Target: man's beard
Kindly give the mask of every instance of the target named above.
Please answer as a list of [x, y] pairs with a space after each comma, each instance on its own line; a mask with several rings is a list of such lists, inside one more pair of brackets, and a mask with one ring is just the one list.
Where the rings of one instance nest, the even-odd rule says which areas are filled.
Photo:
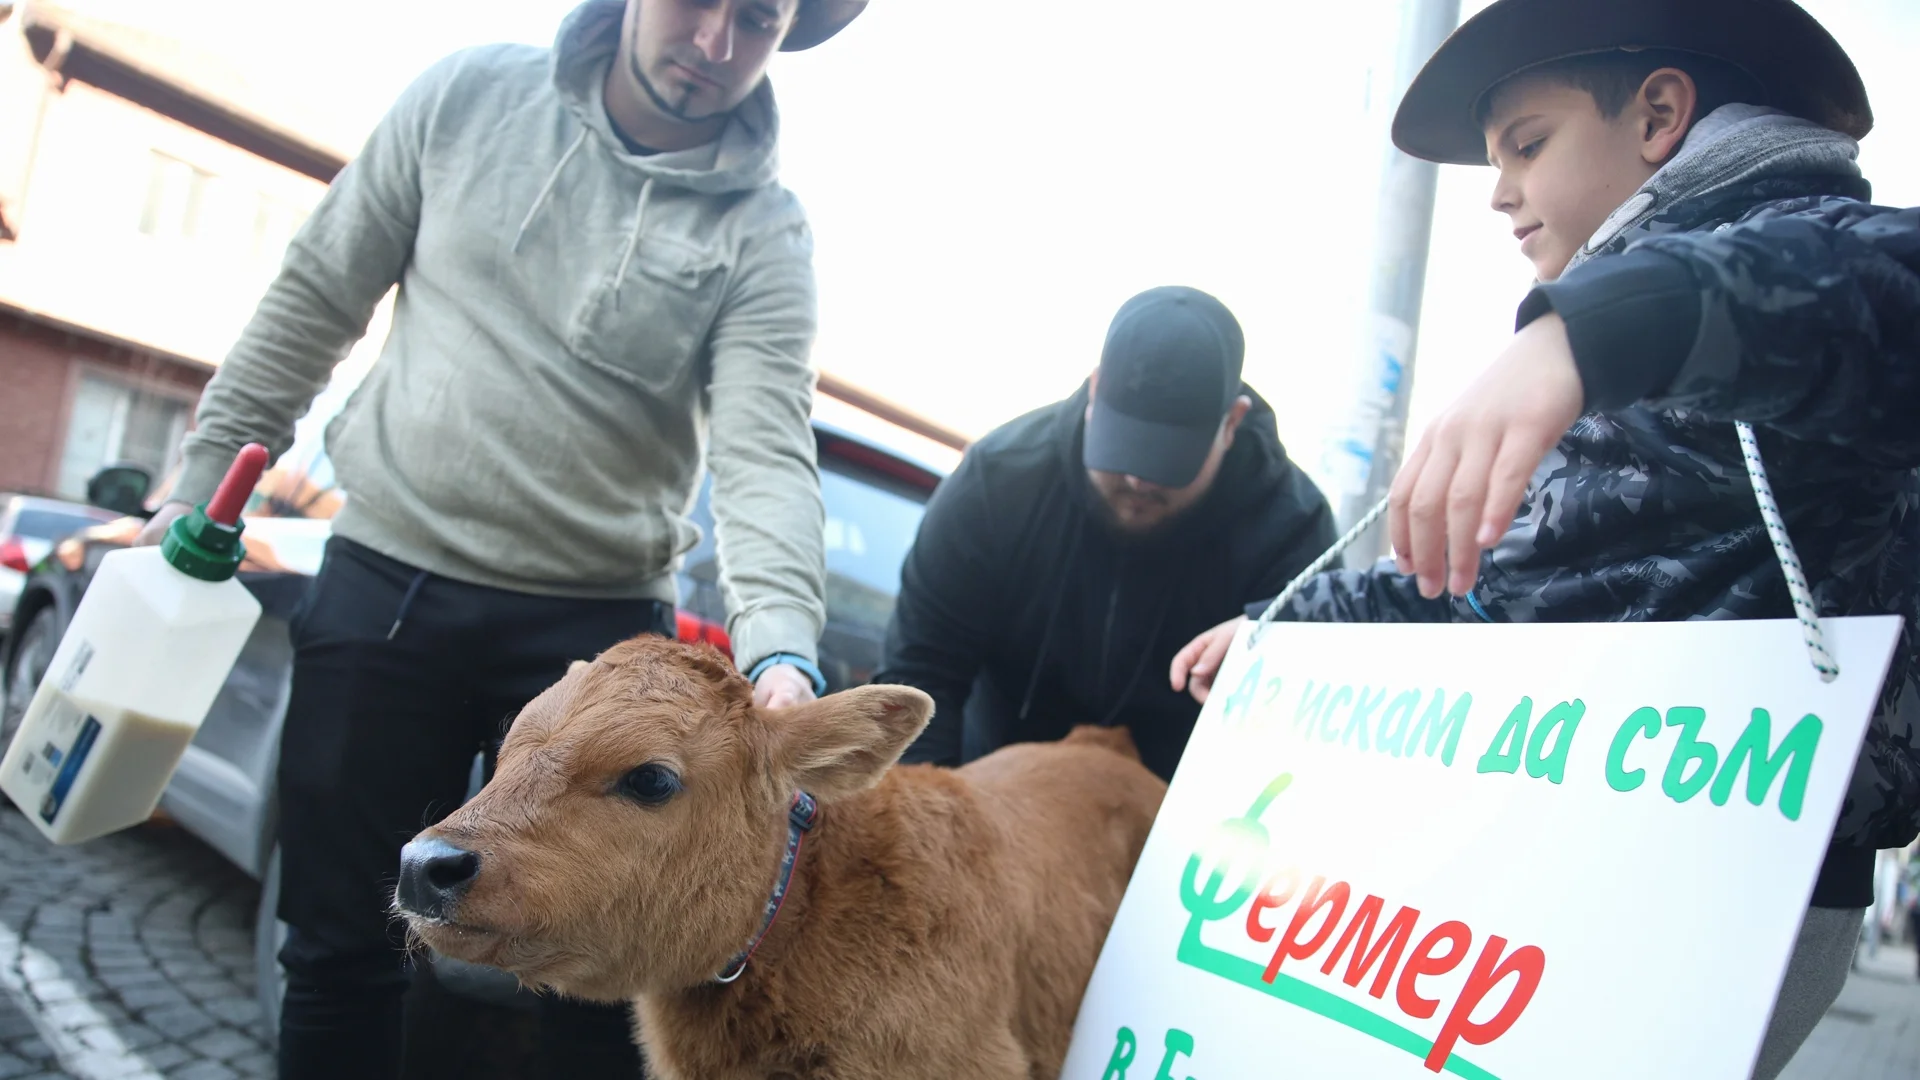
[[721, 110], [704, 115], [687, 112], [684, 101], [695, 92], [690, 88], [683, 90], [683, 104], [674, 105], [646, 75], [635, 52], [629, 52], [628, 63], [630, 72], [657, 109], [665, 115], [681, 122], [691, 124], [703, 123], [726, 110]]
[[1131, 524], [1123, 520], [1120, 514], [1107, 500], [1099, 489], [1090, 484], [1096, 520], [1110, 536], [1123, 546], [1152, 546], [1172, 531], [1172, 527], [1184, 515], [1180, 513], [1166, 514], [1150, 524]]

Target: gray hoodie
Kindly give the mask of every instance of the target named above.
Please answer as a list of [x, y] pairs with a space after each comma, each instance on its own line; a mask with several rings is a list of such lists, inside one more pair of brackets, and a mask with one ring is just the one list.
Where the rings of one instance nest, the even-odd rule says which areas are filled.
[[494, 45], [459, 52], [434, 66], [405, 91], [293, 241], [281, 271], [203, 397], [175, 497], [204, 500], [241, 444], [257, 439], [282, 454], [301, 416], [393, 284], [399, 286], [391, 333], [375, 366], [326, 435], [346, 499], [334, 532], [430, 572], [478, 584], [543, 595], [676, 599], [671, 573], [698, 533], [686, 519], [706, 460], [715, 474], [713, 505], [732, 640], [743, 668], [778, 651], [812, 658], [823, 620], [823, 512], [809, 421], [814, 375], [808, 357], [816, 326], [810, 234], [799, 202], [776, 182], [777, 110], [764, 84], [737, 111], [716, 143], [642, 158], [627, 153], [606, 116], [602, 87], [621, 29], [621, 0], [592, 0], [569, 15], [552, 49]]

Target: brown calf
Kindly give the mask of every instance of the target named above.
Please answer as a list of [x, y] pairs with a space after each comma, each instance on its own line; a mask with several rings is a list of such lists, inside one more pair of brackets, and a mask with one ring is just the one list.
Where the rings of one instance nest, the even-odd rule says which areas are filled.
[[[397, 903], [420, 939], [446, 955], [508, 969], [528, 984], [591, 1000], [637, 1002], [639, 1035], [655, 1075], [670, 1080], [892, 1080], [944, 1076], [1012, 1080], [1058, 1076], [1081, 995], [1166, 787], [1141, 765], [1125, 732], [1082, 728], [1060, 743], [1014, 745], [958, 770], [891, 765], [927, 722], [932, 701], [917, 690], [882, 685], [843, 692], [799, 708], [762, 713], [751, 706], [751, 688], [716, 651], [636, 638], [573, 670], [520, 713], [502, 748], [495, 777], [475, 799], [407, 845]], [[808, 831], [788, 827], [796, 791], [818, 798], [818, 813]], [[802, 838], [778, 915], [766, 916], [794, 836]], [[718, 981], [757, 940], [745, 969], [733, 982]]]

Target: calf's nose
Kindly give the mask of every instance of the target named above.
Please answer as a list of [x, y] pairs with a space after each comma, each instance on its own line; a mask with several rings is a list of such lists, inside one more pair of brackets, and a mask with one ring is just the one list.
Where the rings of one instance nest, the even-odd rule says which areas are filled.
[[445, 919], [449, 917], [477, 875], [480, 865], [480, 856], [441, 839], [428, 837], [411, 841], [403, 847], [397, 897], [401, 909], [408, 914], [435, 919]]

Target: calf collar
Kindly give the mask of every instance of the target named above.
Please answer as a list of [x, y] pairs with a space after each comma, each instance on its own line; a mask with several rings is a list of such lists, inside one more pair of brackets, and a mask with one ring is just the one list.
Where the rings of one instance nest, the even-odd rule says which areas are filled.
[[815, 799], [803, 791], [795, 792], [788, 814], [787, 840], [783, 859], [770, 896], [766, 903], [762, 925], [745, 948], [714, 978], [718, 984], [728, 984], [738, 979], [745, 970], [751, 958], [770, 930], [784, 903], [804, 837], [818, 822], [820, 811]]

